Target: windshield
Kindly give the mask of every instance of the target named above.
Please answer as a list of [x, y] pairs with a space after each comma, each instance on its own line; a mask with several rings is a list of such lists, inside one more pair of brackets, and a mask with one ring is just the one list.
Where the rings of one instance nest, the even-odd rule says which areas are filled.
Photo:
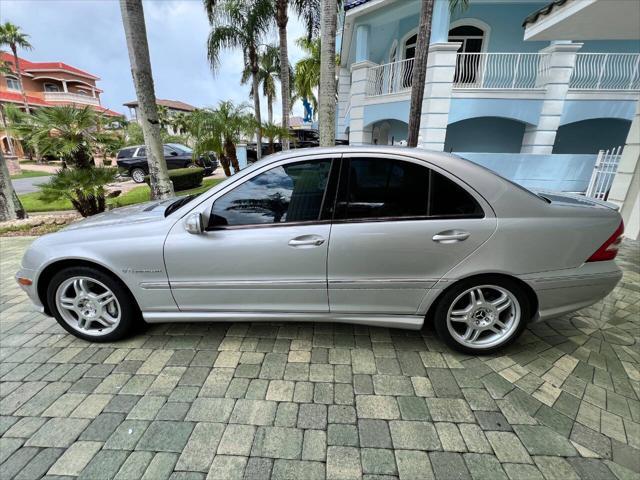
[[181, 197], [176, 200], [167, 207], [164, 213], [165, 218], [166, 217], [188, 203], [195, 198], [201, 194], [192, 194], [187, 196]]
[[186, 153], [191, 154], [193, 153], [193, 150], [185, 145], [173, 143], [170, 143], [166, 145], [168, 145], [177, 150], [179, 150]]

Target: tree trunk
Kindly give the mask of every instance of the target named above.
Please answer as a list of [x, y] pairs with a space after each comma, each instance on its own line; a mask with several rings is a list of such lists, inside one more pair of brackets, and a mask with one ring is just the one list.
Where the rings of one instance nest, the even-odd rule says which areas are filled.
[[229, 160], [234, 171], [234, 174], [240, 171], [240, 169], [237, 157], [236, 150], [234, 143], [230, 139], [226, 139], [224, 147], [225, 151], [225, 155]]
[[16, 71], [17, 77], [25, 111], [28, 114], [30, 114], [30, 109], [27, 98], [26, 93], [23, 86], [21, 69], [20, 66], [19, 58], [17, 54], [17, 49], [15, 44], [11, 44], [10, 47], [12, 51], [14, 58], [14, 64]]
[[336, 101], [336, 95], [335, 62], [336, 56], [335, 46], [337, 15], [337, 4], [336, 0], [322, 0], [321, 23], [321, 61], [319, 95], [319, 120], [320, 146], [326, 147], [335, 145]]
[[142, 0], [120, 0], [121, 11], [131, 66], [132, 75], [138, 103], [138, 112], [145, 141], [150, 179], [152, 199], [162, 199], [171, 197], [175, 194], [169, 177], [166, 162], [164, 158], [153, 79], [148, 47]]
[[271, 124], [273, 123], [273, 97], [270, 95], [267, 96], [268, 116], [268, 123]]
[[416, 46], [416, 56], [414, 60], [410, 105], [408, 133], [408, 138], [407, 142], [409, 147], [416, 147], [418, 142], [423, 100], [424, 94], [429, 43], [430, 39], [432, 16], [434, 4], [434, 0], [422, 0], [421, 13]]
[[0, 103], [0, 120], [1, 118], [3, 128], [6, 133], [6, 137], [9, 151], [9, 155], [17, 157], [17, 152], [14, 146], [13, 138], [9, 130], [8, 126], [4, 112], [4, 105]]
[[[288, 8], [288, 0], [277, 0], [277, 6], [276, 21], [278, 26], [279, 40], [280, 74], [281, 95], [282, 109], [282, 128], [288, 131], [289, 127], [290, 101], [290, 84], [288, 54], [287, 38]], [[289, 138], [281, 138], [282, 151], [289, 149]]]
[[255, 118], [257, 123], [256, 126], [256, 154], [257, 160], [260, 160], [262, 155], [261, 122], [259, 86], [259, 79], [258, 77], [259, 69], [257, 53], [253, 48], [249, 53], [249, 57], [251, 65], [252, 75], [252, 82]]
[[0, 221], [4, 221], [27, 218], [27, 215], [13, 187], [10, 176], [7, 163], [1, 150], [0, 151]]

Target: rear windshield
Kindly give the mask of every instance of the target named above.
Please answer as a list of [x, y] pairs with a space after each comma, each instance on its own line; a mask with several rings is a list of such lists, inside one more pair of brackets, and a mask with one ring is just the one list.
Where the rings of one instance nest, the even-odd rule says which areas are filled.
[[459, 156], [458, 157], [479, 167], [497, 176], [506, 182], [512, 185], [518, 189], [534, 197], [539, 200], [543, 201], [546, 203], [552, 203], [549, 199], [509, 179], [503, 176], [497, 172], [489, 168], [463, 157]]

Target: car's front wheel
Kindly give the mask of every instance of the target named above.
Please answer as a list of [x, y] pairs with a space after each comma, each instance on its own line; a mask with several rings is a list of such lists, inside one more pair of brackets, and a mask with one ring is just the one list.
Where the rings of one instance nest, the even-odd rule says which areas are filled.
[[139, 318], [139, 310], [129, 291], [120, 281], [105, 273], [92, 267], [80, 266], [65, 268], [53, 276], [47, 290], [47, 300], [50, 308], [59, 324], [66, 330], [79, 338], [96, 342], [114, 341], [125, 337], [131, 333]]
[[441, 338], [454, 349], [470, 354], [489, 354], [503, 348], [515, 340], [525, 327], [532, 315], [530, 301], [525, 291], [514, 281], [500, 277], [481, 277], [460, 282], [447, 291], [439, 301], [434, 314], [435, 328]]
[[141, 168], [135, 168], [131, 170], [130, 174], [135, 183], [143, 183], [146, 175], [145, 171]]

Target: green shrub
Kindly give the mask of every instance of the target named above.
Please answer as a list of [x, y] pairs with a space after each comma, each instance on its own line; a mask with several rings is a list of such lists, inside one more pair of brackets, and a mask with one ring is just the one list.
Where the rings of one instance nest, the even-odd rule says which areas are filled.
[[107, 194], [106, 185], [115, 181], [116, 170], [111, 168], [103, 167], [62, 169], [50, 178], [48, 182], [39, 186], [41, 192], [38, 199], [45, 202], [53, 202], [67, 199], [79, 213], [84, 217], [104, 212], [106, 204], [106, 199], [118, 194]]
[[[173, 184], [174, 190], [175, 192], [199, 187], [202, 183], [204, 175], [204, 169], [200, 168], [183, 168], [179, 169], [169, 170], [169, 177]], [[148, 175], [145, 178], [145, 183], [150, 184], [150, 179]]]

